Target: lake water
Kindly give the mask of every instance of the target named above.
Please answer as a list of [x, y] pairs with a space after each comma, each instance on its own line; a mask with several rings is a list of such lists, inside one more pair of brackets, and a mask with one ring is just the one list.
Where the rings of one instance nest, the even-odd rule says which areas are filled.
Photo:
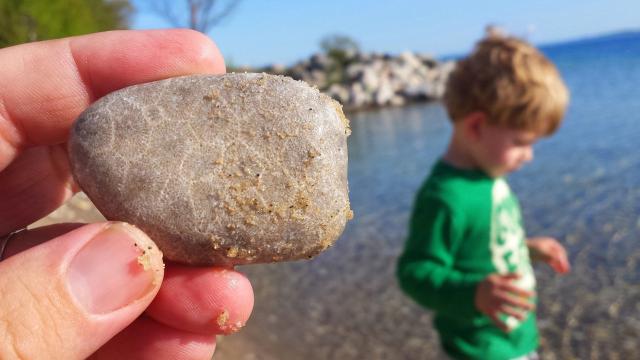
[[[569, 275], [559, 277], [543, 266], [535, 267], [539, 285], [539, 324], [542, 340], [541, 351], [544, 359], [640, 359], [640, 138], [640, 137], [640, 33], [548, 47], [543, 50], [556, 63], [571, 91], [571, 103], [564, 124], [556, 135], [537, 144], [535, 161], [508, 178], [521, 201], [527, 234], [556, 236], [568, 248], [573, 267]], [[451, 131], [443, 109], [439, 104], [427, 104], [350, 115], [353, 133], [349, 139], [349, 170], [350, 196], [355, 216], [335, 246], [312, 261], [240, 268], [252, 281], [256, 295], [255, 310], [246, 328], [238, 334], [220, 340], [216, 359], [436, 359], [442, 356], [431, 323], [431, 315], [414, 304], [400, 292], [394, 278], [395, 260], [402, 248], [409, 214], [415, 192], [446, 145]]]

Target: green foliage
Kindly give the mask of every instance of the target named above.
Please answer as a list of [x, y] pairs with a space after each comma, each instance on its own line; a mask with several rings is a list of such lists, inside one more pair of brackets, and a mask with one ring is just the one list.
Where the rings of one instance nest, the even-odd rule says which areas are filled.
[[345, 35], [334, 34], [325, 37], [321, 40], [320, 45], [321, 48], [331, 60], [331, 65], [327, 71], [327, 87], [335, 83], [343, 83], [346, 78], [346, 69], [353, 57], [359, 50], [359, 46], [357, 42], [351, 38]]
[[320, 46], [325, 53], [331, 58], [338, 63], [343, 64], [349, 60], [349, 56], [359, 51], [359, 46], [357, 42], [348, 36], [336, 34], [324, 37], [321, 41]]
[[51, 39], [108, 30], [127, 28], [129, 16], [133, 9], [128, 0], [0, 0], [0, 47], [4, 47], [32, 41]]

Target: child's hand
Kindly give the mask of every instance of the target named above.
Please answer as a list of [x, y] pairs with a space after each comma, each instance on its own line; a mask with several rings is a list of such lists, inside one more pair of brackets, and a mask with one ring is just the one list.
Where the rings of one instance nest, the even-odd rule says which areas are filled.
[[512, 282], [521, 276], [518, 274], [513, 273], [504, 275], [496, 274], [491, 274], [478, 284], [475, 296], [475, 304], [479, 311], [490, 317], [497, 326], [504, 331], [508, 332], [509, 328], [499, 315], [503, 314], [512, 316], [519, 320], [524, 320], [527, 312], [533, 310], [534, 306], [529, 299], [534, 296], [533, 292], [521, 289], [513, 284]]
[[570, 270], [570, 266], [565, 248], [554, 238], [546, 237], [535, 237], [527, 240], [527, 246], [529, 249], [531, 259], [535, 261], [541, 261], [546, 263], [556, 272], [562, 274], [566, 273]]

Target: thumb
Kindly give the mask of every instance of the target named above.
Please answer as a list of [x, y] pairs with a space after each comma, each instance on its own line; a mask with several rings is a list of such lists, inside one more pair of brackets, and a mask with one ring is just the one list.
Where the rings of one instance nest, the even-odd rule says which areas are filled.
[[27, 358], [81, 359], [86, 358], [138, 317], [150, 303], [159, 289], [164, 273], [161, 253], [150, 239], [139, 229], [124, 223], [98, 223], [84, 226], [8, 258], [0, 262], [0, 344], [0, 359]]

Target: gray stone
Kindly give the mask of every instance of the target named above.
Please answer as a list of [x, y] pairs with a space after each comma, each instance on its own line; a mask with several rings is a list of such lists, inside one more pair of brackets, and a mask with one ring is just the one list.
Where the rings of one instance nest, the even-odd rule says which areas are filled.
[[328, 96], [329, 96], [344, 104], [349, 102], [349, 90], [348, 90], [343, 86], [339, 84], [332, 84], [326, 92]]
[[410, 68], [417, 68], [423, 65], [420, 59], [414, 54], [410, 52], [406, 51], [399, 55], [397, 59], [400, 64], [406, 66]]
[[394, 96], [395, 94], [393, 90], [389, 81], [382, 81], [375, 94], [374, 99], [376, 106], [383, 106], [388, 104]]
[[347, 66], [345, 72], [346, 80], [347, 80], [351, 82], [355, 81], [359, 81], [361, 79], [363, 70], [366, 68], [366, 65], [361, 63], [354, 63]]
[[356, 83], [351, 84], [349, 95], [349, 106], [355, 108], [361, 108], [367, 106], [371, 104], [371, 96], [365, 92], [361, 83], [356, 82]]
[[346, 138], [351, 130], [339, 104], [305, 83], [281, 76], [248, 73], [180, 77], [129, 87], [105, 96], [80, 115], [72, 130], [69, 147], [72, 170], [78, 183], [107, 219], [129, 222], [144, 230], [159, 246], [167, 259], [194, 265], [228, 265], [271, 262], [309, 258], [329, 247], [341, 234], [347, 221], [352, 215], [348, 199]]
[[369, 67], [363, 69], [361, 81], [363, 88], [368, 92], [374, 92], [381, 84], [381, 73]]
[[433, 90], [433, 84], [426, 82], [412, 84], [403, 89], [402, 93], [406, 98], [410, 100], [415, 101], [425, 100], [431, 98]]
[[402, 96], [395, 94], [391, 99], [389, 103], [392, 106], [401, 106], [405, 104], [406, 102], [405, 98], [402, 97]]
[[323, 88], [326, 87], [327, 81], [327, 73], [323, 71], [319, 70], [313, 70], [308, 73], [307, 81], [306, 82], [313, 86], [315, 86], [319, 88]]
[[328, 69], [331, 65], [332, 64], [332, 60], [325, 54], [321, 53], [316, 53], [311, 56], [310, 61], [311, 68], [314, 70], [316, 69], [320, 70], [324, 70]]

